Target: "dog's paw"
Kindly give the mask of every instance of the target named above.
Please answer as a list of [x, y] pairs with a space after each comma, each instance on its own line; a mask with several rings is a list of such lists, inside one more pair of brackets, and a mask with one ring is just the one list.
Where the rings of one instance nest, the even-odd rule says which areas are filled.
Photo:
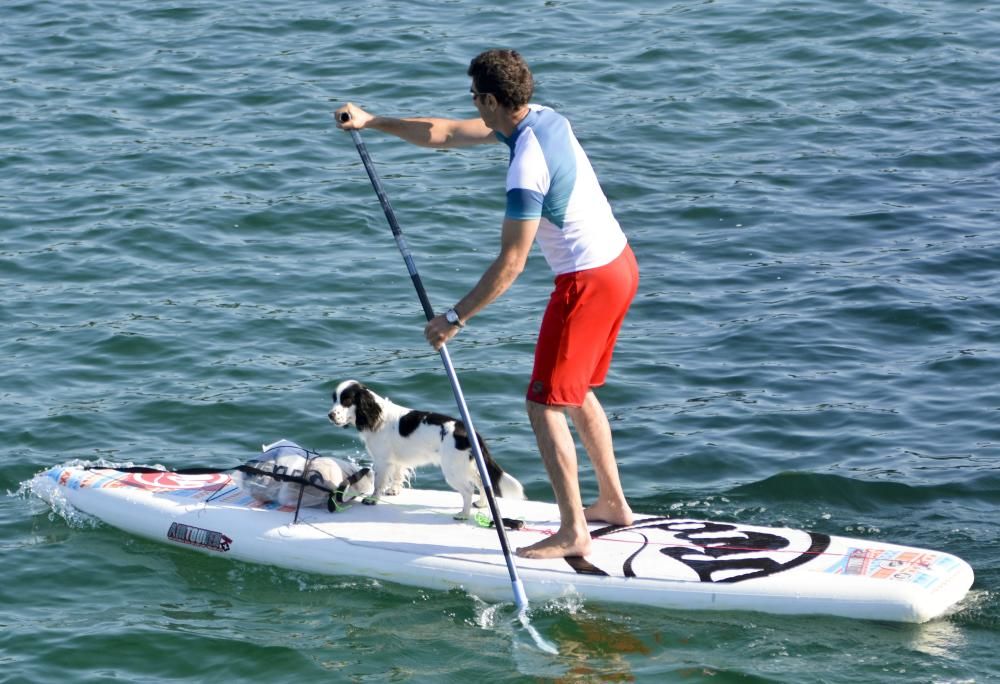
[[477, 501], [472, 504], [472, 505], [477, 508], [483, 508], [487, 506], [489, 502], [483, 501]]
[[378, 497], [374, 496], [367, 496], [362, 499], [362, 503], [365, 505], [376, 505], [378, 502]]
[[463, 512], [459, 512], [453, 516], [454, 521], [455, 520], [464, 521], [469, 519], [469, 515]]
[[394, 486], [387, 488], [383, 493], [384, 495], [389, 496], [394, 496], [399, 495], [400, 491], [399, 487], [394, 485]]

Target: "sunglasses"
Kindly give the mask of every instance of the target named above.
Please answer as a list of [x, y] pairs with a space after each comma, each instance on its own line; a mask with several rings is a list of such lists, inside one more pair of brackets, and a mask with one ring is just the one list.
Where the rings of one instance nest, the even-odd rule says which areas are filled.
[[469, 91], [472, 96], [474, 100], [481, 97], [492, 93], [486, 92], [478, 92], [472, 87], [470, 87]]

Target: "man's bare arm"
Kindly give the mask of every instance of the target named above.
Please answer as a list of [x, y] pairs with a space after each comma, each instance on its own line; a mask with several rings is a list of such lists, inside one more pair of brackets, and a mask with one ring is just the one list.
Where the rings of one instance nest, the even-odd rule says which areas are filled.
[[[487, 269], [474, 287], [454, 308], [463, 323], [504, 293], [523, 271], [539, 225], [539, 219], [525, 220], [517, 220], [505, 218], [502, 229], [500, 253]], [[425, 325], [425, 337], [434, 348], [438, 349], [458, 332], [458, 327], [449, 324], [443, 315], [438, 315]]]
[[463, 321], [472, 317], [505, 292], [523, 271], [540, 223], [538, 219], [524, 220], [517, 220], [504, 217], [502, 229], [500, 253], [488, 268], [474, 288], [456, 305], [456, 311]]
[[[459, 120], [443, 118], [398, 118], [374, 116], [349, 102], [334, 113], [339, 128], [347, 130], [373, 129], [394, 135], [406, 141], [416, 145], [435, 148], [450, 148], [492, 143], [497, 141], [493, 131], [487, 127], [481, 118]], [[349, 119], [343, 120], [345, 113]]]

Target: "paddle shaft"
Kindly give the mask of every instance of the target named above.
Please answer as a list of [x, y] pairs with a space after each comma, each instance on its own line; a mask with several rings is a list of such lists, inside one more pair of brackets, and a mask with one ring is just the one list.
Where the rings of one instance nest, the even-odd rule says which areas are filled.
[[[446, 346], [442, 345], [439, 351], [463, 421], [470, 437], [470, 443], [482, 483], [483, 491], [487, 499], [511, 580], [516, 605], [521, 612], [527, 609], [528, 601], [510, 550], [502, 519], [491, 484], [485, 461], [458, 378]], [[425, 314], [428, 321], [434, 318], [435, 314], [393, 210], [359, 131], [351, 128], [351, 135], [373, 187], [378, 197]], [[345, 113], [340, 116], [342, 121], [349, 121], [349, 115]]]

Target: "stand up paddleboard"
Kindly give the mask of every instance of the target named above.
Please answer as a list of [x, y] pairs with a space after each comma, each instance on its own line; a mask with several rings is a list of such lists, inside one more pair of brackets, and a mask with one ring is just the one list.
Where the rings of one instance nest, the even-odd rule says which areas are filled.
[[[681, 518], [639, 515], [630, 527], [592, 525], [593, 551], [588, 557], [543, 560], [517, 559], [517, 566], [530, 600], [550, 600], [572, 592], [590, 600], [677, 609], [747, 610], [781, 614], [813, 614], [920, 623], [944, 614], [965, 596], [974, 578], [969, 564], [951, 554], [875, 541], [845, 538], [807, 531]], [[189, 474], [59, 466], [37, 475], [33, 487], [54, 505], [62, 500], [114, 527], [145, 538], [229, 558], [328, 575], [356, 575], [437, 590], [460, 588], [490, 602], [510, 599], [509, 575], [497, 543], [496, 531], [452, 518], [462, 505], [457, 492], [408, 489], [373, 506], [357, 504], [336, 512], [304, 507], [293, 524], [294, 508], [256, 501], [231, 473]], [[524, 521], [523, 528], [507, 532], [514, 548], [534, 543], [558, 529], [558, 510], [554, 504], [500, 499], [503, 516]]]

